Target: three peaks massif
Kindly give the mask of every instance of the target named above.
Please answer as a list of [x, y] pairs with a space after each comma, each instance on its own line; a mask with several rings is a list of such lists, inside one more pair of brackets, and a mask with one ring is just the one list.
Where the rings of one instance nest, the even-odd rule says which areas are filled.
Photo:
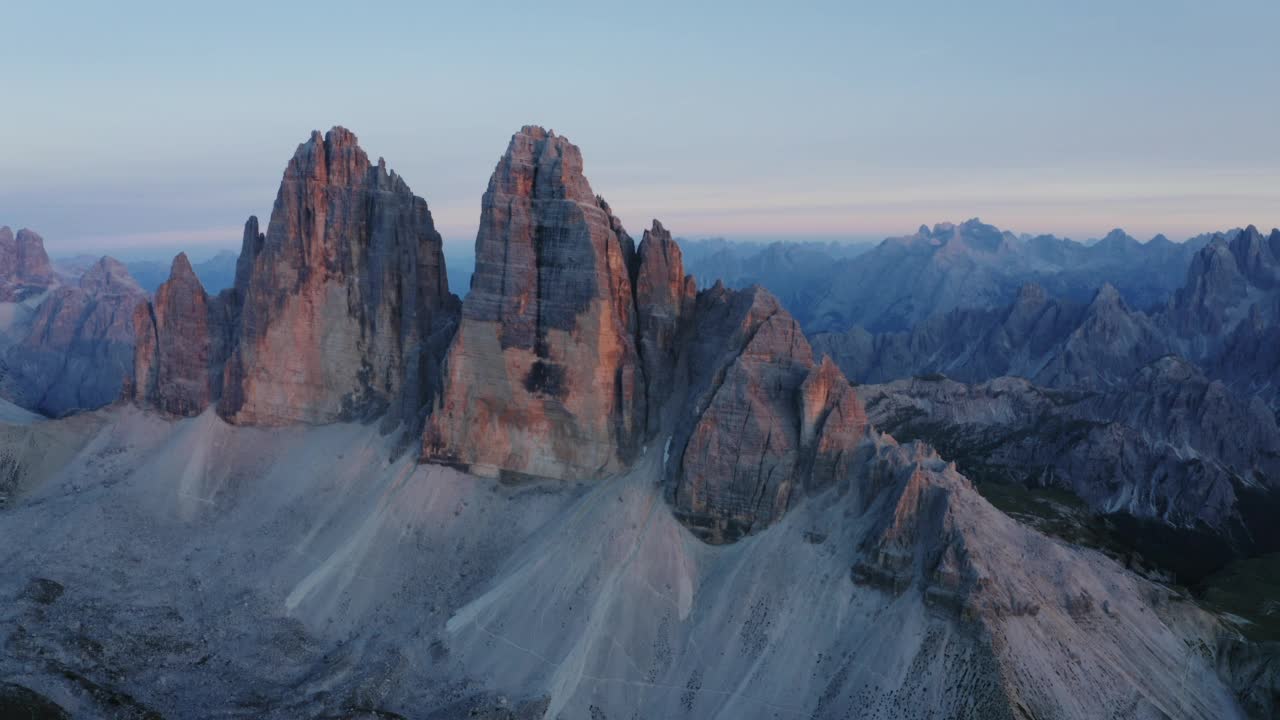
[[[265, 232], [249, 217], [231, 287], [209, 294], [184, 254], [152, 295], [107, 257], [73, 279], [55, 270], [34, 232], [0, 230], [0, 297], [5, 308], [0, 524], [31, 543], [0, 565], [17, 603], [0, 613], [0, 702], [94, 715], [108, 706], [168, 717], [221, 706], [276, 717], [992, 717], [1206, 718], [1264, 716], [1275, 711], [1280, 671], [1264, 647], [1195, 602], [1162, 571], [1201, 579], [1229, 562], [1280, 549], [1272, 518], [1280, 503], [1280, 231], [1241, 230], [1179, 244], [1111, 235], [1095, 245], [1014, 236], [978, 222], [938, 225], [837, 262], [804, 263], [804, 246], [732, 260], [738, 274], [778, 288], [780, 297], [747, 281], [700, 288], [671, 234], [656, 220], [636, 244], [586, 179], [578, 147], [532, 125], [514, 134], [483, 195], [470, 290], [461, 301], [450, 289], [442, 244], [426, 202], [342, 127], [311, 135], [288, 162]], [[966, 476], [1071, 493], [1061, 517], [1012, 517], [992, 506]], [[1106, 538], [1084, 537], [1098, 517], [1110, 518]]]

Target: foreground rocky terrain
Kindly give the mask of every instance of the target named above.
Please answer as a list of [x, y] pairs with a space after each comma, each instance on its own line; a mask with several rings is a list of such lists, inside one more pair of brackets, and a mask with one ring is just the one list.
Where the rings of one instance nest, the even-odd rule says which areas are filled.
[[[0, 707], [87, 717], [416, 717], [1195, 718], [1268, 717], [1276, 708], [1269, 654], [1180, 590], [1134, 573], [1106, 555], [1047, 536], [992, 507], [952, 461], [923, 442], [899, 442], [876, 426], [911, 432], [920, 417], [959, 427], [993, 448], [991, 464], [1050, 462], [1078, 451], [1070, 442], [1046, 456], [1008, 439], [1000, 422], [1024, 416], [1107, 425], [1114, 436], [1148, 422], [1169, 430], [1164, 436], [1133, 438], [1126, 452], [1171, 473], [1170, 445], [1210, 456], [1221, 474], [1195, 477], [1214, 491], [1203, 507], [1194, 494], [1119, 496], [1102, 468], [1073, 488], [1105, 504], [1161, 502], [1161, 517], [1250, 533], [1242, 504], [1221, 489], [1229, 472], [1268, 484], [1276, 424], [1216, 425], [1241, 406], [1190, 367], [1153, 365], [1150, 396], [1061, 397], [1025, 383], [1011, 399], [1002, 387], [983, 388], [968, 406], [965, 386], [858, 388], [812, 348], [800, 324], [769, 291], [715, 285], [699, 293], [669, 232], [656, 220], [637, 246], [585, 178], [581, 152], [564, 138], [532, 125], [514, 134], [484, 193], [471, 292], [458, 307], [426, 204], [341, 128], [313, 134], [288, 163], [266, 233], [249, 219], [233, 287], [210, 296], [183, 255], [153, 297], [134, 304], [128, 317], [136, 340], [124, 402], [55, 420], [0, 406], [0, 528], [21, 541], [0, 554], [0, 662]], [[1201, 393], [1165, 395], [1164, 377], [1208, 387]], [[943, 447], [958, 456], [971, 441]]]
[[[373, 717], [375, 712], [411, 717], [841, 717], [853, 712], [866, 717], [1236, 717], [1242, 715], [1223, 650], [1231, 635], [1182, 595], [1130, 574], [1103, 556], [1046, 538], [992, 509], [956, 471], [926, 448], [867, 435], [846, 478], [791, 508], [771, 529], [729, 545], [709, 546], [684, 529], [662, 499], [660, 447], [650, 447], [630, 471], [603, 481], [503, 483], [413, 461], [370, 424], [266, 429], [230, 426], [211, 412], [177, 422], [129, 407], [63, 420], [4, 427], [10, 441], [21, 432], [21, 496], [0, 517], [7, 535], [25, 538], [0, 558], [0, 592], [11, 599], [0, 613], [0, 674], [80, 717]], [[59, 461], [53, 473], [38, 469], [53, 454]]]

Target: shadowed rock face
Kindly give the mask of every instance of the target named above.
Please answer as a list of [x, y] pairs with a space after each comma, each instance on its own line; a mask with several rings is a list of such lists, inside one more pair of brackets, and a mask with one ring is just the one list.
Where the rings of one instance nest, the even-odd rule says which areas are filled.
[[964, 381], [981, 381], [1004, 375], [1021, 375], [1048, 386], [1101, 388], [1126, 382], [1135, 370], [1170, 352], [1173, 345], [1150, 316], [1129, 308], [1112, 285], [1103, 285], [1086, 307], [1050, 298], [1039, 285], [1024, 285], [1013, 304], [1005, 308], [961, 309], [931, 318], [906, 331], [873, 335], [857, 327], [845, 333], [823, 333], [812, 338], [815, 348], [832, 356], [847, 375], [858, 382], [883, 382], [909, 376], [939, 373]]
[[652, 436], [659, 431], [663, 421], [663, 410], [671, 393], [676, 363], [682, 339], [681, 332], [692, 318], [696, 296], [696, 282], [692, 276], [685, 275], [680, 247], [662, 225], [655, 220], [651, 229], [645, 231], [638, 250], [639, 266], [635, 282], [636, 311], [639, 329], [639, 348], [646, 384], [646, 432]]
[[127, 380], [132, 376], [134, 337], [132, 317], [135, 307], [145, 299], [145, 294], [118, 261], [105, 256], [86, 271], [77, 286], [56, 287], [40, 304], [23, 339], [9, 348], [4, 354], [5, 392], [19, 405], [48, 415], [59, 416], [79, 410], [101, 407], [118, 399]]
[[1113, 286], [1104, 283], [1086, 310], [1081, 324], [1070, 334], [1041, 371], [1034, 376], [1039, 381], [1052, 386], [1094, 388], [1121, 383], [1140, 367], [1170, 351], [1170, 345], [1152, 320], [1142, 313], [1130, 310]]
[[13, 302], [20, 301], [31, 295], [40, 293], [55, 283], [55, 275], [43, 245], [42, 237], [28, 229], [20, 229], [15, 236], [9, 226], [0, 227], [0, 302]]
[[1218, 335], [1227, 331], [1243, 317], [1236, 307], [1246, 305], [1250, 299], [1250, 285], [1256, 285], [1268, 289], [1275, 284], [1277, 270], [1280, 266], [1272, 255], [1268, 244], [1253, 225], [1229, 240], [1216, 236], [1193, 260], [1187, 272], [1187, 281], [1170, 302], [1169, 323], [1181, 336]]
[[700, 537], [712, 543], [729, 542], [774, 523], [808, 490], [826, 487], [841, 476], [865, 435], [866, 419], [852, 387], [827, 358], [818, 366], [799, 326], [768, 292], [757, 287], [735, 292], [718, 285], [698, 296], [692, 336], [680, 359], [690, 390], [667, 449], [667, 497], [678, 517]]
[[1199, 253], [1189, 269], [1185, 286], [1174, 296], [1165, 312], [1166, 323], [1172, 330], [1184, 355], [1200, 363], [1211, 377], [1220, 378], [1240, 392], [1255, 394], [1266, 399], [1274, 409], [1280, 409], [1280, 290], [1280, 229], [1274, 229], [1265, 238], [1253, 225], [1231, 237], [1217, 236]]
[[214, 297], [208, 296], [194, 272], [185, 254], [179, 254], [173, 262], [169, 280], [160, 286], [152, 303], [142, 303], [136, 308], [134, 320], [137, 343], [135, 354], [134, 399], [167, 413], [184, 416], [196, 416], [216, 400], [220, 392], [223, 367], [229, 350], [231, 325], [230, 292]]
[[286, 169], [265, 236], [248, 232], [237, 269], [236, 292], [242, 304], [219, 411], [228, 421], [247, 424], [323, 423], [387, 413], [393, 418], [416, 422], [434, 394], [435, 352], [451, 325], [456, 299], [449, 294], [439, 237], [424, 199], [414, 196], [404, 181], [381, 162], [372, 166], [352, 133], [337, 126], [322, 137], [318, 132], [300, 146]]
[[535, 126], [516, 132], [493, 174], [483, 200], [476, 246], [476, 268], [446, 365], [445, 392], [429, 420], [423, 443], [423, 459], [467, 466], [487, 476], [502, 473], [576, 479], [599, 476], [622, 469], [637, 451], [643, 429], [643, 382], [635, 339], [637, 323], [631, 279], [635, 261], [634, 244], [584, 178], [580, 150], [565, 139]]

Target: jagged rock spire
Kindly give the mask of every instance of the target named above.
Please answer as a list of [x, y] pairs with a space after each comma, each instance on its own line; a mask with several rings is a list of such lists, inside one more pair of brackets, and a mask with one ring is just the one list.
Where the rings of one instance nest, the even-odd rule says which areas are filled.
[[663, 412], [672, 388], [682, 331], [692, 319], [696, 294], [696, 283], [693, 277], [685, 275], [680, 247], [659, 221], [654, 219], [651, 229], [645, 231], [639, 246], [635, 293], [640, 357], [642, 361], [646, 383], [646, 431], [651, 435], [657, 433], [663, 421]]
[[244, 247], [237, 269], [236, 292], [241, 303], [233, 353], [226, 369], [226, 387], [219, 404], [220, 413], [232, 422], [253, 424], [322, 423], [389, 413], [392, 417], [416, 423], [433, 395], [438, 334], [450, 328], [456, 300], [449, 294], [441, 243], [425, 201], [414, 195], [401, 177], [370, 161], [352, 132], [337, 126], [324, 135], [315, 131], [288, 162], [265, 235], [258, 234], [255, 217], [246, 222]]
[[323, 135], [316, 131], [297, 150], [286, 167], [266, 234], [253, 216], [245, 224], [234, 287], [211, 299], [205, 293], [184, 254], [175, 259], [170, 280], [158, 291], [155, 303], [139, 309], [135, 320], [141, 342], [136, 356], [136, 399], [172, 414], [190, 415], [217, 401], [219, 413], [231, 422], [249, 424], [323, 423], [380, 416], [417, 427], [439, 386], [438, 364], [456, 321], [457, 299], [449, 293], [440, 238], [425, 202], [381, 162], [373, 166], [352, 132], [338, 126]]
[[483, 198], [472, 288], [463, 305], [461, 323], [447, 358], [445, 392], [429, 420], [423, 447], [423, 459], [469, 466], [474, 472], [582, 479], [619, 470], [637, 453], [642, 431], [643, 385], [635, 341], [636, 319], [631, 281], [635, 253], [632, 242], [584, 177], [580, 150], [566, 139], [536, 126], [526, 126], [516, 133], [496, 167]]
[[33, 231], [25, 228], [21, 229], [15, 234], [8, 226], [0, 227], [0, 301], [18, 301], [29, 293], [42, 291], [55, 283], [55, 276], [41, 237]]
[[210, 327], [210, 300], [184, 252], [179, 253], [172, 262], [169, 279], [158, 288], [153, 302], [139, 304], [134, 315], [136, 340], [134, 378], [134, 400], [173, 415], [190, 416], [199, 414], [215, 400], [215, 376], [221, 373], [213, 358], [214, 342]]

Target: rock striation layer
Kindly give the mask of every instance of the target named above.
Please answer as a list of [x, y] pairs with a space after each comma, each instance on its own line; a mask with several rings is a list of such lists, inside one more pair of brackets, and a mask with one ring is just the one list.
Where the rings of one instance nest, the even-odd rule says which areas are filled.
[[430, 417], [423, 442], [423, 459], [465, 466], [482, 475], [510, 474], [581, 480], [619, 471], [638, 453], [644, 426], [644, 387], [636, 340], [637, 321], [631, 280], [635, 266], [634, 243], [585, 179], [580, 150], [564, 138], [530, 125], [515, 134], [492, 175], [484, 196], [476, 245], [476, 266], [457, 333], [447, 356], [445, 390]]

